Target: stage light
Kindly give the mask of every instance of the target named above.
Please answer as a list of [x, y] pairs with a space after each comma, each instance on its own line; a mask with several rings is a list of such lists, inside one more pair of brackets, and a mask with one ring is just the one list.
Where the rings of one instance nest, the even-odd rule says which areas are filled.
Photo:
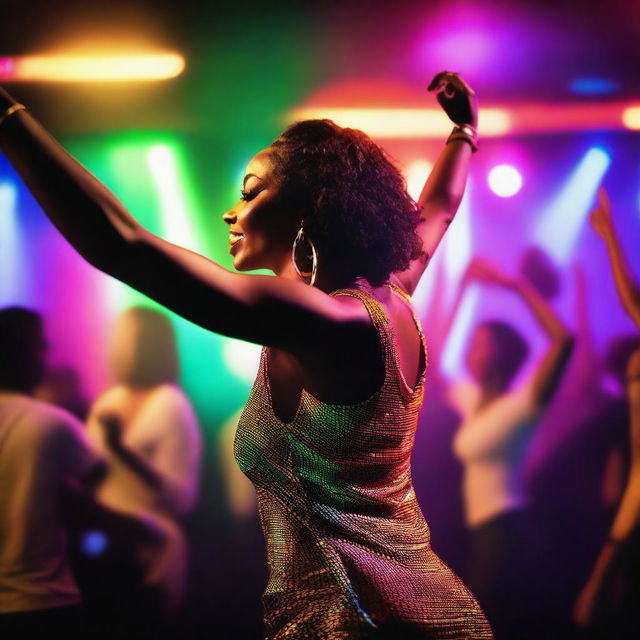
[[631, 106], [623, 110], [622, 116], [622, 121], [625, 127], [632, 130], [640, 130], [640, 106]]
[[163, 237], [171, 242], [195, 251], [201, 251], [193, 226], [194, 215], [189, 211], [188, 200], [185, 191], [184, 183], [180, 178], [180, 173], [175, 152], [169, 145], [163, 144], [151, 146], [147, 153], [147, 161], [159, 198], [161, 223]]
[[487, 179], [490, 189], [497, 195], [504, 198], [512, 197], [519, 192], [522, 186], [522, 177], [519, 171], [513, 166], [506, 164], [494, 166], [490, 171]]
[[579, 95], [604, 95], [613, 93], [619, 89], [618, 84], [610, 79], [601, 77], [582, 77], [578, 78], [574, 78], [569, 84], [569, 88], [572, 93]]
[[229, 370], [236, 376], [243, 381], [249, 383], [253, 382], [256, 376], [258, 369], [261, 352], [261, 347], [255, 344], [231, 338], [225, 338], [222, 349], [222, 353], [224, 361]]
[[463, 295], [458, 311], [455, 316], [448, 338], [444, 347], [440, 367], [443, 374], [449, 379], [458, 379], [463, 375], [465, 366], [463, 356], [465, 346], [479, 300], [479, 287], [471, 283]]
[[[329, 118], [341, 126], [359, 129], [376, 138], [418, 138], [445, 137], [451, 131], [452, 123], [441, 109], [345, 108], [304, 107], [289, 113], [288, 123], [306, 119]], [[479, 127], [483, 136], [498, 136], [509, 132], [511, 128], [511, 118], [503, 108], [480, 109], [479, 118]]]
[[95, 55], [43, 55], [21, 56], [0, 58], [0, 81], [47, 81], [70, 82], [115, 82], [163, 80], [178, 76], [185, 68], [184, 57], [176, 53], [156, 53], [158, 54], [110, 55], [105, 54]]
[[1, 182], [0, 187], [0, 305], [26, 303], [24, 280], [24, 272], [23, 250], [21, 246], [16, 207], [17, 195], [17, 188], [12, 182]]
[[469, 203], [470, 199], [469, 190], [467, 190], [452, 222], [429, 264], [426, 277], [422, 277], [412, 297], [416, 308], [427, 308], [435, 287], [436, 274], [442, 270], [445, 281], [443, 304], [451, 303], [455, 296], [456, 284], [463, 273], [471, 256], [472, 244], [471, 216]]
[[413, 199], [417, 201], [420, 195], [426, 181], [433, 167], [432, 163], [422, 160], [417, 160], [408, 165], [405, 176], [407, 183], [407, 190]]
[[587, 151], [562, 188], [538, 219], [533, 235], [536, 244], [543, 248], [560, 263], [566, 262], [570, 257], [585, 220], [594, 203], [594, 196], [611, 162], [609, 154], [600, 147], [592, 147]]

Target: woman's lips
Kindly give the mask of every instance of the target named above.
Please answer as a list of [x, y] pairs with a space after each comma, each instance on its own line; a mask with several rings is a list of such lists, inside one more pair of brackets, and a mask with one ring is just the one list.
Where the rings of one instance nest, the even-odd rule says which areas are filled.
[[229, 237], [230, 251], [244, 238], [244, 234], [239, 233], [235, 232], [231, 231], [233, 232], [230, 232]]

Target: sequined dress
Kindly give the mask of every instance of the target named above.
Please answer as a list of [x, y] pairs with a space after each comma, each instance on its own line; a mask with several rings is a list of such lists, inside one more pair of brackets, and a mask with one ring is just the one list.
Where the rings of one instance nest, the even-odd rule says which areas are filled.
[[[380, 389], [365, 401], [352, 405], [325, 404], [303, 389], [297, 413], [290, 423], [281, 422], [274, 414], [269, 389], [266, 347], [263, 352], [257, 377], [238, 426], [235, 441], [235, 459], [256, 487], [261, 521], [267, 546], [269, 578], [263, 599], [267, 640], [320, 640], [400, 638], [475, 639], [493, 638], [479, 605], [462, 582], [431, 550], [429, 528], [417, 502], [411, 478], [410, 457], [423, 396], [424, 366], [418, 384], [411, 389], [401, 373], [392, 327], [383, 306], [366, 287], [335, 291], [331, 295], [352, 295], [365, 305], [380, 336], [385, 360], [385, 379]], [[424, 364], [427, 355], [419, 321], [413, 314], [422, 342]], [[411, 302], [399, 288], [392, 287], [396, 293]]]

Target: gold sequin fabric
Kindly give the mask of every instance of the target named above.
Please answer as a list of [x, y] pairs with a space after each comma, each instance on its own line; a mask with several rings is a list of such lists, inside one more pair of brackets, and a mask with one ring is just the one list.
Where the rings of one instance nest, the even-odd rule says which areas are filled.
[[[352, 405], [336, 405], [322, 402], [303, 389], [297, 414], [289, 424], [277, 419], [272, 408], [267, 367], [267, 348], [263, 349], [259, 371], [236, 433], [235, 456], [241, 468], [256, 487], [260, 516], [267, 547], [269, 578], [263, 599], [267, 640], [413, 639], [484, 639], [493, 637], [483, 613], [464, 583], [432, 552], [428, 525], [419, 507], [412, 484], [410, 460], [423, 395], [424, 369], [415, 388], [409, 387], [402, 376], [392, 328], [384, 308], [368, 288], [360, 287], [331, 293], [356, 297], [365, 305], [380, 336], [385, 360], [385, 379], [380, 389], [366, 401]], [[425, 365], [426, 351], [419, 321], [413, 314], [421, 337]], [[395, 293], [410, 301], [400, 289], [394, 288]]]

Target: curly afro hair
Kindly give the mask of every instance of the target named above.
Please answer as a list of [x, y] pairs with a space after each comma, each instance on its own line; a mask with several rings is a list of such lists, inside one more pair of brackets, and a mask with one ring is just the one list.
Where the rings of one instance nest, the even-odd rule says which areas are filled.
[[392, 273], [408, 268], [411, 261], [422, 255], [422, 242], [416, 231], [420, 218], [419, 207], [407, 192], [404, 178], [385, 152], [362, 131], [340, 127], [330, 120], [302, 120], [287, 128], [270, 146], [275, 173], [281, 182], [283, 198], [304, 213], [303, 221], [305, 234], [315, 243], [322, 263], [331, 265], [333, 273], [351, 280], [362, 276], [373, 286], [383, 285]]

